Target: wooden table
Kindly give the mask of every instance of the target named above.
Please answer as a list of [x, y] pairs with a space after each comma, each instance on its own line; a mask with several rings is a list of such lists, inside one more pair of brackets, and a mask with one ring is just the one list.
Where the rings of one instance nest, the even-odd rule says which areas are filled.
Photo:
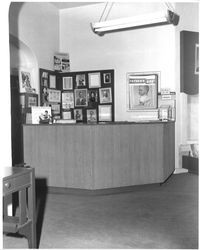
[[[35, 173], [33, 168], [27, 167], [7, 167], [3, 169], [3, 233], [18, 233], [24, 236], [28, 239], [29, 248], [36, 248], [36, 231], [35, 208]], [[19, 209], [19, 214], [17, 215], [9, 216], [7, 210], [9, 202], [13, 198], [11, 198], [13, 193], [18, 193]]]

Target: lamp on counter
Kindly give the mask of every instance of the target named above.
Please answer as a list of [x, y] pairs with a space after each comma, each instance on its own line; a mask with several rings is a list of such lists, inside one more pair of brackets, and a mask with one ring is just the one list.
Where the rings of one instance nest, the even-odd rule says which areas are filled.
[[106, 21], [101, 21], [94, 23], [90, 24], [94, 32], [95, 33], [99, 35], [103, 35], [108, 32], [118, 31], [130, 29], [144, 28], [149, 27], [170, 24], [177, 25], [179, 21], [179, 17], [176, 13], [171, 10], [167, 9], [166, 11], [150, 13], [142, 15], [140, 15], [132, 17], [118, 19]]

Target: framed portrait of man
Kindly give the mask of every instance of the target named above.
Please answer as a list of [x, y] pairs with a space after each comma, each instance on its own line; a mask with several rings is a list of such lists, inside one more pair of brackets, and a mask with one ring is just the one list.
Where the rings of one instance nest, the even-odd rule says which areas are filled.
[[112, 93], [111, 88], [101, 88], [99, 89], [100, 103], [111, 103], [112, 101]]
[[86, 81], [85, 74], [77, 74], [76, 77], [76, 87], [82, 87], [86, 86]]
[[87, 106], [87, 89], [75, 89], [75, 106], [79, 107], [83, 106], [81, 107]]
[[110, 84], [111, 82], [111, 73], [105, 73], [104, 72], [103, 77], [104, 84]]

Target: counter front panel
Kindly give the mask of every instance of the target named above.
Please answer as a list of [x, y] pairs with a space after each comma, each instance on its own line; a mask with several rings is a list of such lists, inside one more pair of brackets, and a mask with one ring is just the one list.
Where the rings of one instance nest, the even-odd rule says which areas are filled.
[[74, 125], [23, 125], [24, 155], [24, 162], [35, 168], [36, 177], [45, 178], [48, 186], [59, 187], [89, 189], [98, 189], [119, 187], [163, 182], [174, 170], [174, 122], [166, 123], [121, 123], [89, 125], [78, 124]]

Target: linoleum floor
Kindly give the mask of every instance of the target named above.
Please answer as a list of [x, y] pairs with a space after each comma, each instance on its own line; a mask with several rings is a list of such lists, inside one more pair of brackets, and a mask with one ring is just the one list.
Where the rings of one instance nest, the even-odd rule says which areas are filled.
[[[87, 249], [92, 248], [120, 248], [124, 249], [128, 248], [135, 249], [157, 249], [161, 248], [168, 249], [198, 249], [198, 176], [191, 174], [179, 174], [173, 176], [163, 185], [142, 186], [135, 191], [108, 195], [103, 195], [91, 196], [87, 195], [57, 194], [48, 194], [44, 211], [44, 216], [40, 218], [43, 223], [41, 229], [39, 247], [44, 249], [57, 248], [67, 249], [72, 248], [83, 248]], [[19, 238], [3, 235], [3, 244], [4, 248], [28, 248], [27, 241], [25, 238]]]

